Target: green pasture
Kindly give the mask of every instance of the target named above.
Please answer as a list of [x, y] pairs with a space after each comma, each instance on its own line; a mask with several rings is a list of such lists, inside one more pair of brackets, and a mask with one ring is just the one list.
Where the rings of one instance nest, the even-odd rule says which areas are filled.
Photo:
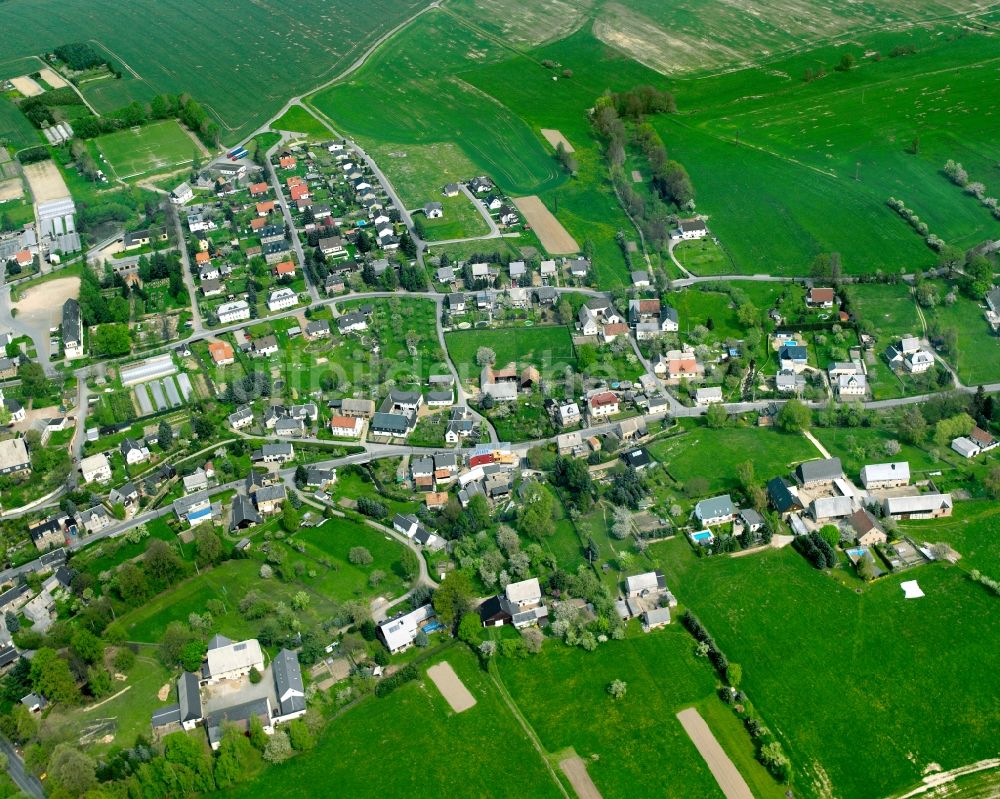
[[685, 269], [698, 276], [731, 274], [735, 272], [735, 267], [725, 250], [710, 237], [699, 240], [685, 241], [678, 242], [673, 251], [675, 258]]
[[127, 129], [101, 136], [95, 142], [98, 149], [104, 156], [118, 177], [125, 179], [147, 174], [151, 172], [168, 170], [176, 166], [191, 162], [198, 148], [175, 120], [164, 120], [146, 125], [135, 130]]
[[[523, 660], [497, 659], [498, 670], [506, 687], [548, 751], [560, 752], [572, 749], [587, 763], [588, 772], [604, 797], [630, 797], [638, 795], [664, 795], [674, 797], [719, 797], [723, 795], [706, 765], [675, 716], [678, 711], [712, 695], [716, 682], [708, 663], [695, 659], [692, 638], [677, 624], [662, 630], [609, 642], [590, 653], [550, 640], [539, 654]], [[627, 683], [626, 697], [617, 702], [608, 697], [607, 686], [617, 678]], [[744, 745], [749, 749], [749, 736], [744, 737]]]
[[17, 150], [39, 142], [39, 132], [24, 115], [14, 103], [5, 96], [0, 96], [0, 141]]
[[[846, 585], [814, 569], [791, 548], [738, 558], [720, 557], [698, 560], [685, 541], [677, 539], [652, 547], [675, 595], [698, 615], [731, 661], [745, 664], [742, 685], [770, 729], [781, 737], [794, 768], [796, 795], [815, 797], [834, 795], [850, 799], [891, 795], [918, 782], [930, 762], [946, 770], [995, 755], [992, 731], [1000, 722], [1000, 698], [996, 678], [1000, 652], [990, 644], [1000, 633], [992, 595], [966, 578], [961, 569], [945, 564], [931, 564], [866, 586], [850, 576]], [[926, 596], [916, 601], [904, 600], [899, 582], [916, 578]], [[930, 696], [934, 706], [948, 712], [927, 712]], [[988, 534], [990, 524], [983, 524], [980, 534]]]
[[[220, 793], [224, 799], [242, 799], [277, 792], [292, 799], [312, 799], [319, 786], [336, 786], [336, 791], [359, 799], [398, 796], [432, 798], [444, 793], [472, 797], [503, 795], [556, 799], [563, 796], [540, 757], [486, 675], [478, 666], [475, 656], [458, 644], [444, 656], [476, 699], [476, 706], [456, 715], [426, 675], [426, 668], [442, 658], [432, 658], [418, 665], [421, 677], [383, 698], [368, 697], [331, 721], [321, 735], [317, 747], [281, 765], [270, 767], [253, 781]], [[495, 757], [500, 744], [509, 765], [498, 772]]]
[[[451, 198], [438, 195], [431, 194], [426, 202], [440, 202], [443, 207], [444, 216], [435, 219], [425, 218], [421, 210], [417, 215], [423, 226], [424, 232], [422, 238], [429, 241], [465, 238], [487, 234], [489, 229], [481, 213], [463, 193]], [[423, 203], [416, 207], [422, 209]]]
[[103, 92], [114, 92], [115, 109], [134, 99], [143, 100], [156, 93], [189, 93], [220, 121], [222, 140], [230, 145], [246, 137], [280, 109], [290, 97], [312, 89], [334, 77], [359, 57], [377, 38], [414, 13], [420, 5], [412, 0], [374, 0], [366, 5], [363, 13], [335, 13], [320, 0], [308, 0], [283, 13], [280, 26], [275, 26], [274, 8], [243, 0], [228, 4], [222, 14], [198, 14], [186, 6], [171, 6], [146, 0], [123, 5], [113, 0], [72, 0], [60, 6], [58, 16], [44, 0], [30, 0], [4, 7], [5, 55], [12, 58], [45, 52], [74, 39], [67, 37], [67, 31], [84, 32], [122, 66], [128, 92], [95, 83], [90, 91], [98, 93], [100, 111], [112, 110], [99, 100]]

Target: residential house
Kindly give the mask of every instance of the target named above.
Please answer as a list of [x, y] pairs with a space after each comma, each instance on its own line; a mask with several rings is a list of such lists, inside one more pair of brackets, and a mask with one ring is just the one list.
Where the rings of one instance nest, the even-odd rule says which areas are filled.
[[182, 478], [185, 494], [190, 494], [202, 491], [207, 490], [209, 486], [209, 481], [207, 473], [203, 468], [199, 467], [192, 473]]
[[248, 303], [244, 300], [237, 300], [220, 305], [216, 310], [216, 314], [220, 322], [224, 324], [247, 320], [250, 318], [250, 309]]
[[622, 461], [629, 467], [637, 471], [641, 471], [653, 466], [655, 462], [650, 453], [645, 447], [639, 447], [634, 449], [625, 451], [621, 456]]
[[712, 403], [723, 403], [723, 396], [721, 387], [714, 386], [712, 387], [698, 388], [695, 393], [695, 401], [697, 405], [702, 406], [708, 405]]
[[558, 406], [559, 422], [561, 426], [566, 427], [579, 424], [582, 420], [581, 412], [579, 406], [575, 401]]
[[703, 238], [707, 235], [708, 231], [704, 221], [699, 219], [690, 219], [688, 220], [680, 220], [678, 230], [679, 238], [683, 240], [695, 240]]
[[244, 406], [228, 416], [228, 421], [231, 427], [235, 430], [243, 429], [252, 425], [254, 418], [252, 409], [248, 406]]
[[255, 357], [268, 357], [277, 353], [279, 348], [276, 336], [271, 334], [252, 341], [250, 347], [250, 353]]
[[416, 413], [411, 411], [406, 413], [378, 412], [373, 415], [369, 428], [372, 435], [376, 437], [396, 438], [405, 438], [416, 425]]
[[449, 183], [444, 186], [442, 190], [442, 194], [447, 197], [454, 197], [458, 195], [460, 191], [460, 186], [456, 183]]
[[215, 509], [207, 492], [202, 491], [176, 499], [172, 507], [178, 519], [184, 519], [193, 527], [215, 517]]
[[518, 582], [508, 584], [503, 594], [492, 597], [482, 604], [479, 609], [480, 618], [484, 627], [495, 627], [510, 623], [518, 629], [537, 624], [548, 616], [548, 610], [542, 602], [541, 587], [536, 577]]
[[337, 318], [338, 329], [342, 334], [350, 332], [366, 330], [368, 326], [367, 317], [362, 313], [354, 311], [344, 314]]
[[432, 605], [427, 604], [407, 613], [401, 613], [378, 624], [377, 629], [377, 635], [392, 655], [401, 652], [412, 646], [418, 634], [423, 628], [431, 626], [435, 615]]
[[731, 522], [735, 517], [736, 510], [730, 496], [726, 494], [698, 502], [694, 512], [697, 519], [705, 526], [709, 526]]
[[251, 459], [256, 462], [271, 463], [283, 463], [294, 459], [294, 446], [289, 442], [280, 442], [282, 443], [266, 444], [262, 445], [261, 449], [254, 452]]
[[330, 421], [331, 434], [336, 437], [349, 438], [355, 439], [360, 438], [364, 424], [364, 420], [360, 417], [354, 417], [342, 415], [333, 415]]
[[908, 485], [910, 480], [910, 471], [908, 462], [898, 462], [865, 465], [860, 472], [860, 480], [865, 489], [869, 490], [893, 488]]
[[84, 356], [82, 318], [79, 303], [76, 299], [69, 298], [64, 302], [62, 312], [62, 323], [61, 327], [64, 357], [70, 361]]
[[820, 308], [829, 309], [833, 307], [835, 298], [835, 292], [833, 288], [811, 288], [807, 297], [807, 305], [814, 308]]
[[[99, 453], [82, 459], [80, 465], [81, 472], [85, 483], [96, 482], [105, 482], [110, 480], [112, 475], [112, 469], [106, 453]], [[4, 473], [3, 465], [6, 460], [3, 456], [0, 449], [0, 474]], [[7, 442], [0, 442], [1, 449]], [[27, 461], [26, 450], [24, 456]], [[21, 446], [23, 447], [23, 440]]]
[[331, 334], [330, 324], [328, 320], [322, 319], [308, 322], [305, 329], [305, 337], [311, 340], [327, 337]]
[[612, 392], [608, 391], [604, 391], [590, 397], [588, 401], [589, 415], [594, 418], [613, 416], [620, 412], [619, 401], [618, 397]]
[[460, 293], [449, 293], [447, 299], [449, 312], [452, 314], [464, 314], [466, 311], [466, 299], [464, 294]]
[[267, 302], [267, 306], [269, 311], [273, 312], [292, 307], [298, 304], [298, 295], [293, 289], [286, 287], [282, 287], [270, 293]]
[[802, 345], [785, 344], [779, 349], [779, 360], [780, 368], [785, 371], [801, 372], [807, 366], [808, 360], [808, 351], [806, 347]]
[[183, 205], [193, 199], [194, 195], [193, 190], [186, 181], [171, 191], [169, 199], [172, 204], [177, 205]]
[[251, 495], [254, 503], [259, 514], [263, 516], [274, 514], [280, 511], [286, 498], [286, 493], [284, 485], [278, 484], [261, 486]]
[[962, 436], [952, 440], [951, 445], [951, 449], [963, 457], [969, 459], [976, 457], [981, 451], [977, 444], [969, 438]]
[[70, 517], [65, 512], [57, 515], [40, 520], [28, 525], [29, 536], [38, 550], [44, 551], [54, 547], [63, 547], [70, 536], [73, 523]]
[[803, 509], [802, 503], [796, 494], [792, 492], [790, 485], [781, 477], [775, 477], [768, 481], [766, 488], [771, 505], [783, 518], [789, 514]]
[[543, 279], [555, 277], [557, 273], [557, 270], [555, 260], [542, 260], [540, 263], [540, 274]]
[[853, 374], [849, 375], [840, 375], [837, 381], [836, 388], [838, 397], [851, 397], [864, 396], [867, 391], [867, 377], [863, 374]]
[[121, 443], [119, 449], [127, 465], [133, 465], [147, 461], [152, 456], [144, 441], [137, 441], [126, 437]]
[[804, 390], [806, 382], [805, 377], [791, 369], [782, 369], [776, 374], [775, 381], [776, 390], [780, 393], [786, 394], [790, 393], [799, 394]]
[[855, 540], [858, 545], [869, 547], [879, 543], [886, 543], [888, 537], [878, 524], [872, 515], [866, 509], [858, 509], [849, 517], [848, 521], [854, 532]]
[[441, 218], [444, 215], [442, 203], [438, 202], [428, 202], [423, 208], [425, 217], [429, 219]]
[[637, 288], [648, 288], [650, 285], [650, 281], [649, 272], [644, 270], [632, 271], [630, 277], [631, 277], [632, 285]]
[[346, 398], [341, 401], [340, 409], [342, 414], [346, 416], [359, 417], [366, 419], [371, 418], [375, 411], [375, 404], [373, 400], [367, 399], [360, 399]]
[[84, 528], [89, 535], [100, 531], [106, 528], [112, 524], [114, 520], [106, 508], [102, 505], [97, 505], [89, 509], [80, 512], [77, 516], [80, 526]]

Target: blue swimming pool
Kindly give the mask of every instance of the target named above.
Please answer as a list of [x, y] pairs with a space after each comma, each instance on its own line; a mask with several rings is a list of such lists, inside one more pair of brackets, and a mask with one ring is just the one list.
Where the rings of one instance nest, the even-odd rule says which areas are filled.
[[713, 542], [713, 534], [709, 531], [706, 530], [691, 534], [692, 540], [699, 544], [707, 544]]
[[423, 628], [423, 632], [427, 634], [435, 632], [444, 628], [442, 623], [435, 621], [429, 624]]
[[846, 553], [850, 556], [858, 557], [858, 558], [862, 557], [866, 554], [866, 550], [862, 548], [854, 548], [846, 550]]

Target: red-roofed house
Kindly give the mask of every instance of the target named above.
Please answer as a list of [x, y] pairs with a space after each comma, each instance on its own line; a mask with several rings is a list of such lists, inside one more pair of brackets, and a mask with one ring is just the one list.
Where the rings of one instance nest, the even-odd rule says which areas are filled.
[[270, 200], [268, 201], [260, 202], [256, 204], [256, 212], [259, 217], [265, 217], [271, 213], [275, 208], [275, 201]]
[[284, 261], [277, 264], [274, 268], [274, 272], [277, 277], [288, 276], [294, 276], [296, 271], [295, 264], [291, 261]]
[[606, 324], [601, 331], [601, 337], [604, 343], [608, 343], [613, 342], [619, 335], [628, 335], [629, 331], [628, 325], [623, 323]]
[[269, 187], [266, 182], [260, 182], [251, 185], [249, 188], [250, 196], [253, 197], [257, 197], [265, 195], [268, 193]]
[[338, 416], [331, 417], [330, 425], [332, 435], [339, 437], [350, 438], [356, 438], [360, 437], [364, 422], [364, 418], [358, 417]]
[[485, 453], [483, 454], [475, 455], [470, 458], [468, 464], [471, 469], [476, 467], [490, 464], [494, 462], [494, 456], [490, 453]]
[[683, 357], [685, 358], [669, 359], [667, 365], [667, 373], [668, 379], [679, 379], [683, 377], [693, 377], [701, 375], [697, 360], [693, 357]]
[[282, 169], [290, 170], [295, 168], [297, 164], [296, 158], [292, 156], [284, 156], [279, 159], [279, 164]]
[[206, 264], [210, 262], [210, 254], [206, 251], [198, 251], [195, 256], [195, 260], [197, 265], [201, 265]]
[[210, 342], [208, 346], [211, 357], [216, 365], [226, 365], [234, 363], [234, 351], [232, 346], [226, 342], [222, 341]]
[[250, 223], [250, 227], [252, 231], [257, 231], [269, 224], [269, 220], [265, 217], [257, 217], [252, 219]]
[[591, 416], [598, 417], [616, 415], [619, 411], [619, 401], [617, 396], [613, 392], [607, 391], [596, 394], [589, 399], [589, 407]]
[[33, 257], [29, 250], [25, 249], [17, 252], [14, 257], [14, 259], [19, 266], [24, 267], [29, 265], [32, 263]]
[[295, 201], [306, 198], [310, 196], [308, 187], [304, 185], [298, 185], [290, 188], [290, 196], [293, 201]]
[[807, 302], [809, 306], [821, 308], [832, 308], [834, 303], [834, 288], [812, 288], [809, 293]]
[[296, 186], [304, 185], [304, 181], [302, 177], [298, 176], [290, 176], [286, 181], [286, 186], [290, 189]]

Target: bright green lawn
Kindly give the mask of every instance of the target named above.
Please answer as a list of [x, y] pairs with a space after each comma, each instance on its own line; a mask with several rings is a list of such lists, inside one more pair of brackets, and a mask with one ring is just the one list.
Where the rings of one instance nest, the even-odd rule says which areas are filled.
[[720, 275], [731, 274], [736, 271], [732, 261], [722, 247], [714, 242], [712, 238], [707, 237], [700, 240], [678, 242], [674, 248], [674, 256], [686, 269], [696, 275]]
[[301, 106], [294, 106], [271, 124], [272, 129], [302, 133], [310, 137], [318, 139], [328, 139], [331, 135], [330, 131], [308, 111]]
[[[678, 711], [713, 693], [716, 680], [706, 662], [695, 659], [691, 637], [677, 624], [663, 630], [603, 644], [590, 653], [555, 642], [547, 642], [540, 654], [524, 660], [498, 659], [499, 672], [518, 706], [538, 733], [544, 747], [553, 753], [572, 748], [587, 762], [589, 773], [604, 797], [664, 796], [677, 797], [713, 797], [723, 795], [675, 716]], [[624, 680], [629, 688], [624, 699], [617, 703], [608, 698], [607, 687], [615, 679]]]
[[[481, 214], [468, 198], [462, 193], [454, 197], [443, 197], [439, 192], [428, 196], [425, 202], [439, 202], [443, 205], [444, 216], [434, 219], [429, 219], [419, 215], [424, 231], [422, 238], [430, 241], [456, 239], [488, 234], [489, 229]], [[422, 208], [424, 204], [419, 204], [417, 208]]]
[[962, 568], [970, 569], [977, 568], [994, 579], [1000, 579], [1000, 537], [996, 534], [1000, 526], [1000, 506], [994, 501], [963, 502], [956, 504], [953, 517], [939, 520], [906, 522], [900, 524], [900, 530], [918, 541], [945, 542], [952, 546], [962, 557], [959, 564]]
[[[914, 479], [923, 479], [927, 471], [950, 470], [958, 460], [945, 453], [944, 460], [934, 458], [927, 450], [900, 442], [895, 431], [890, 424], [879, 424], [873, 427], [853, 428], [830, 428], [814, 427], [812, 432], [834, 456], [841, 459], [848, 477], [857, 482], [860, 478], [860, 469], [867, 464], [908, 460]], [[901, 444], [901, 451], [892, 457], [885, 453], [885, 442], [895, 440]]]
[[175, 120], [165, 120], [148, 124], [134, 131], [127, 129], [104, 135], [95, 140], [96, 145], [118, 177], [123, 179], [135, 177], [156, 171], [164, 171], [176, 166], [191, 162], [197, 150], [196, 146]]
[[[834, 795], [848, 799], [890, 795], [916, 782], [931, 762], [948, 769], [996, 755], [994, 730], [1000, 725], [1000, 649], [991, 644], [1000, 638], [1000, 623], [994, 610], [996, 599], [951, 566], [934, 564], [881, 580], [854, 593], [855, 578], [847, 586], [814, 569], [791, 548], [739, 558], [696, 559], [685, 541], [677, 539], [653, 547], [677, 599], [697, 613], [730, 660], [744, 665], [743, 686], [770, 728], [781, 736], [795, 771], [796, 796], [829, 796], [818, 787], [828, 779]], [[904, 601], [899, 582], [916, 578], [927, 596], [917, 601]], [[929, 703], [941, 712], [928, 712]]]
[[907, 335], [921, 335], [922, 329], [909, 285], [902, 283], [897, 284], [860, 284], [850, 286], [847, 290], [851, 299], [853, 311], [860, 321], [868, 322], [873, 325], [883, 349], [897, 339]]
[[476, 362], [476, 354], [479, 347], [489, 347], [495, 352], [497, 369], [514, 362], [521, 366], [532, 363], [544, 374], [550, 374], [554, 367], [576, 363], [569, 329], [563, 326], [542, 327], [520, 327], [451, 331], [446, 334], [446, 342], [451, 358], [461, 373], [478, 376], [479, 368]]
[[653, 444], [650, 448], [652, 454], [676, 480], [683, 484], [694, 478], [707, 479], [709, 493], [737, 490], [738, 486], [736, 467], [746, 461], [753, 461], [758, 481], [765, 481], [772, 477], [789, 473], [798, 463], [821, 456], [815, 447], [801, 435], [785, 433], [771, 428], [737, 428], [713, 429], [699, 425], [679, 435]]
[[[954, 328], [958, 335], [957, 370], [962, 381], [968, 385], [1000, 381], [1000, 337], [991, 333], [984, 316], [984, 307], [980, 301], [974, 301], [959, 292], [955, 303], [950, 306], [941, 303], [932, 312], [927, 312], [928, 322], [935, 318], [943, 328]], [[956, 358], [952, 355], [947, 358], [954, 366]], [[947, 293], [947, 288], [942, 288], [942, 294]]]
[[17, 149], [38, 143], [39, 133], [27, 118], [13, 102], [0, 95], [0, 140]]
[[[310, 799], [319, 795], [340, 795], [361, 798], [407, 797], [435, 799], [443, 795], [462, 797], [519, 796], [552, 799], [562, 797], [539, 755], [525, 737], [521, 727], [503, 703], [488, 677], [479, 668], [475, 656], [458, 644], [445, 657], [477, 700], [476, 706], [455, 715], [432, 682], [426, 678], [426, 670], [436, 659], [419, 664], [421, 680], [405, 685], [384, 699], [370, 697], [331, 722], [323, 733], [315, 750], [299, 755], [285, 764], [267, 769], [257, 780], [219, 794], [225, 799], [243, 799], [277, 792], [290, 799]], [[497, 751], [502, 750], [504, 763], [497, 763]]]

